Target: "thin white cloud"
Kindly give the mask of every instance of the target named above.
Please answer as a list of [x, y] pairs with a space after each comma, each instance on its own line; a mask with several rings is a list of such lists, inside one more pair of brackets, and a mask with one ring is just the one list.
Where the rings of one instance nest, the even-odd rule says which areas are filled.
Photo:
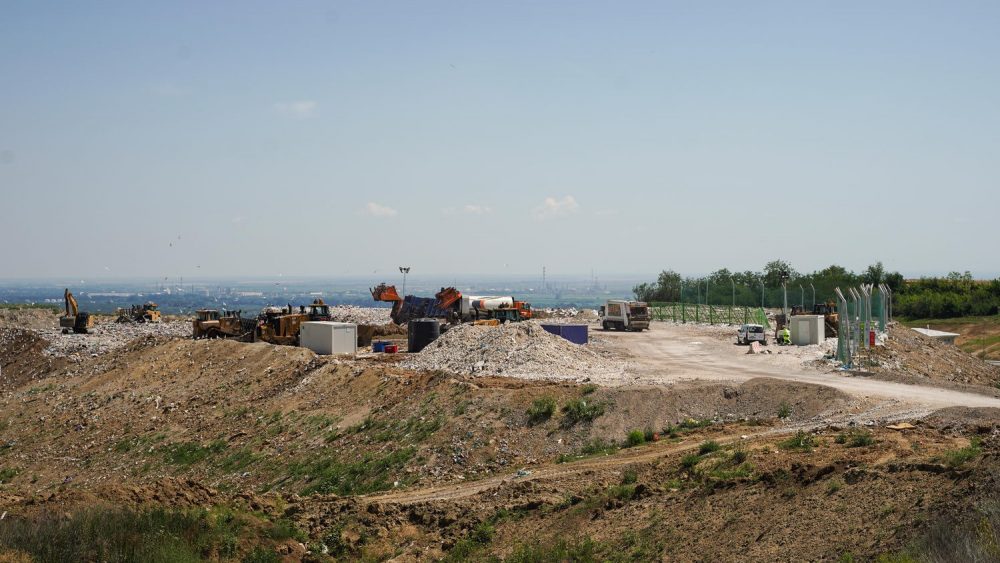
[[472, 215], [484, 215], [492, 213], [492, 208], [486, 205], [474, 204], [467, 204], [459, 208], [451, 207], [444, 208], [443, 211], [445, 215], [455, 215], [459, 214]]
[[279, 114], [298, 119], [303, 119], [313, 117], [318, 106], [317, 102], [313, 100], [296, 100], [298, 101], [278, 102], [274, 104], [274, 108]]
[[397, 210], [374, 202], [368, 202], [365, 208], [365, 214], [375, 217], [393, 217], [398, 214]]
[[559, 199], [551, 196], [544, 199], [541, 205], [537, 207], [533, 210], [533, 214], [536, 219], [544, 219], [569, 215], [578, 211], [579, 206], [574, 197], [569, 194]]

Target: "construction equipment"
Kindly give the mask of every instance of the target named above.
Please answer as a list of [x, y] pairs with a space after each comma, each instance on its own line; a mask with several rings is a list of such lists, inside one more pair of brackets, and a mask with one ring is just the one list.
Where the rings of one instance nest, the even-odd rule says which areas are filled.
[[193, 321], [193, 339], [214, 338], [236, 339], [247, 342], [253, 342], [257, 327], [257, 320], [250, 318], [242, 318], [242, 311], [222, 311], [211, 309], [196, 310], [196, 317]]
[[397, 324], [403, 324], [415, 318], [431, 318], [444, 319], [450, 322], [473, 322], [479, 320], [496, 320], [500, 322], [515, 322], [532, 318], [531, 307], [529, 303], [517, 300], [510, 296], [472, 296], [464, 295], [454, 287], [443, 288], [432, 298], [411, 296], [400, 297], [395, 287], [383, 283], [370, 290], [375, 300], [394, 303], [390, 317]]
[[64, 334], [69, 333], [70, 330], [75, 333], [82, 334], [87, 334], [89, 330], [94, 327], [94, 320], [90, 313], [78, 310], [78, 304], [72, 293], [66, 288], [64, 292], [65, 315], [59, 318], [59, 324], [63, 329]]
[[119, 308], [117, 311], [117, 317], [116, 322], [121, 323], [129, 323], [134, 322], [138, 323], [153, 322], [161, 322], [161, 314], [156, 303], [150, 301], [142, 305], [133, 305], [128, 308]]
[[272, 344], [298, 346], [299, 342], [299, 333], [302, 323], [312, 320], [304, 307], [300, 307], [297, 313], [292, 306], [288, 305], [287, 307], [266, 307], [258, 316], [254, 339]]
[[832, 300], [825, 303], [818, 303], [814, 304], [812, 312], [808, 313], [801, 306], [792, 306], [791, 313], [792, 316], [805, 314], [820, 315], [824, 316], [824, 325], [825, 337], [830, 338], [838, 336], [839, 318], [836, 305]]
[[647, 303], [638, 301], [616, 300], [609, 300], [599, 308], [599, 317], [604, 330], [613, 330], [641, 331], [649, 328], [650, 317]]

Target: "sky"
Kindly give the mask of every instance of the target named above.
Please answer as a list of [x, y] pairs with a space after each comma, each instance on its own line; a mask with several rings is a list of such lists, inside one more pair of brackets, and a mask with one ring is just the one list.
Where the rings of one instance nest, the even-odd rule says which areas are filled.
[[778, 257], [807, 272], [835, 263], [857, 271], [878, 260], [911, 276], [959, 271], [998, 275], [1000, 191], [1000, 2], [923, 2], [910, 0], [869, 2], [458, 2], [5, 2], [0, 19], [0, 278], [315, 275], [335, 277], [390, 273], [404, 263], [416, 274], [455, 275], [578, 274], [606, 278], [671, 269], [684, 273], [754, 269]]

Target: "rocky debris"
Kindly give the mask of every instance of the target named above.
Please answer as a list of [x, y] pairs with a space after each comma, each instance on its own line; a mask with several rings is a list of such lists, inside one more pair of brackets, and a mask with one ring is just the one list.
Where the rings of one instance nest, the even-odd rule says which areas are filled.
[[599, 319], [597, 310], [593, 309], [561, 308], [547, 308], [534, 311], [536, 318], [542, 320], [547, 323], [553, 323], [560, 324], [564, 323], [577, 324], [585, 324], [594, 323]]
[[1000, 367], [992, 365], [963, 351], [955, 345], [944, 343], [901, 325], [895, 324], [889, 327], [888, 338], [883, 346], [876, 346], [870, 354], [863, 350], [867, 363], [874, 366], [870, 369], [876, 374], [889, 376], [901, 375], [933, 380], [992, 387], [1000, 385]]
[[120, 349], [136, 339], [151, 337], [178, 338], [191, 338], [191, 324], [187, 321], [165, 321], [160, 323], [119, 323], [109, 322], [97, 324], [88, 334], [63, 334], [60, 329], [48, 329], [35, 331], [49, 343], [43, 352], [46, 356], [66, 358], [76, 362], [85, 357], [96, 357]]
[[558, 379], [602, 381], [611, 383], [623, 377], [627, 363], [606, 358], [584, 345], [578, 345], [545, 331], [536, 320], [517, 323], [509, 323], [495, 327], [466, 324], [453, 327], [421, 352], [410, 356], [400, 365], [405, 368], [423, 370], [440, 370], [463, 375], [498, 375], [531, 379]]
[[391, 309], [383, 307], [360, 307], [347, 305], [331, 306], [330, 311], [333, 321], [355, 323], [361, 325], [379, 325], [386, 324], [391, 322], [390, 315]]

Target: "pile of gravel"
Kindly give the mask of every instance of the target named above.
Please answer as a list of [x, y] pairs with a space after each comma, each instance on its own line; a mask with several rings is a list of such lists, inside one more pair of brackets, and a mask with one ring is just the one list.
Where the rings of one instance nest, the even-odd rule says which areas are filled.
[[545, 331], [537, 321], [510, 323], [495, 327], [466, 324], [451, 328], [437, 340], [419, 353], [413, 354], [401, 363], [402, 367], [420, 370], [440, 370], [463, 375], [518, 377], [528, 379], [589, 380], [607, 383], [620, 382], [627, 366], [625, 361], [606, 358], [587, 347], [575, 344]]

